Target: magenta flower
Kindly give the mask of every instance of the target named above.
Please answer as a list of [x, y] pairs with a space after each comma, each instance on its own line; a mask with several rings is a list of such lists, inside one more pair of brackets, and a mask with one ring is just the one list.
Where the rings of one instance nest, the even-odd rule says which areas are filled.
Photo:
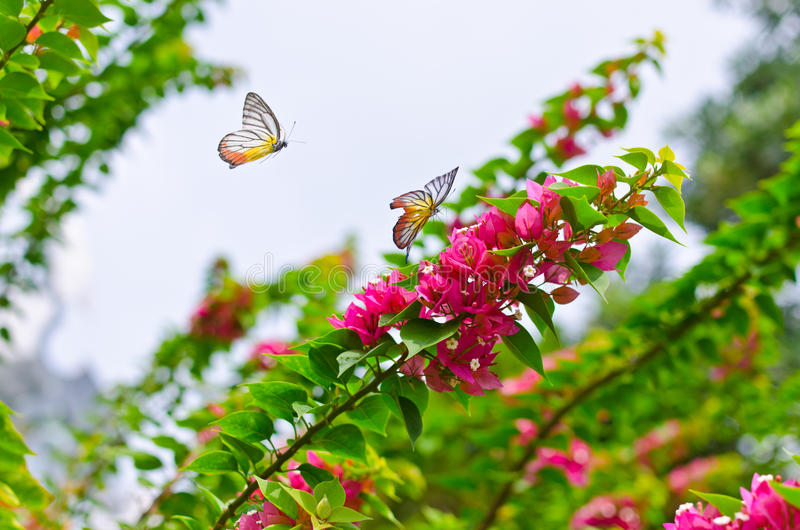
[[588, 444], [577, 438], [573, 438], [567, 452], [551, 448], [538, 448], [537, 453], [537, 458], [527, 464], [525, 478], [531, 483], [535, 482], [537, 472], [544, 467], [555, 467], [564, 471], [568, 481], [575, 486], [582, 487], [588, 485], [588, 477], [591, 467], [591, 450]]
[[[749, 516], [747, 520], [742, 522], [741, 530], [755, 530], [763, 528], [768, 528], [774, 530], [795, 530], [800, 528], [800, 510], [786, 502], [773, 488], [771, 484], [774, 479], [771, 475], [760, 475], [756, 473], [753, 477], [750, 492], [740, 487], [740, 491], [744, 504], [743, 513]], [[793, 480], [787, 480], [784, 485], [797, 487], [798, 483]]]
[[676, 511], [675, 517], [673, 523], [664, 523], [664, 530], [727, 530], [730, 528], [739, 528], [736, 526], [729, 526], [732, 522], [730, 517], [721, 515], [719, 511], [713, 506], [709, 505], [703, 509], [702, 504], [698, 502], [696, 506], [690, 503], [682, 504]]
[[342, 319], [335, 317], [329, 317], [329, 321], [335, 328], [347, 328], [357, 332], [365, 346], [372, 346], [388, 330], [390, 326], [379, 326], [380, 317], [385, 314], [400, 312], [416, 299], [417, 294], [393, 284], [405, 278], [399, 271], [395, 270], [390, 274], [388, 280], [381, 278], [371, 283], [365, 288], [364, 293], [355, 295], [357, 301], [350, 304], [345, 311]]
[[617, 264], [622, 258], [627, 251], [627, 246], [623, 243], [614, 240], [591, 247], [600, 252], [601, 258], [591, 262], [591, 264], [605, 271], [614, 270]]
[[584, 149], [576, 143], [574, 136], [570, 135], [556, 140], [555, 150], [564, 160], [569, 159], [586, 153], [585, 149]]
[[278, 362], [268, 355], [288, 355], [296, 353], [289, 349], [286, 343], [279, 341], [271, 340], [273, 341], [262, 341], [256, 344], [251, 351], [250, 356], [250, 360], [258, 363], [259, 368], [263, 370], [268, 370], [274, 367]]
[[667, 480], [670, 489], [677, 494], [683, 493], [691, 487], [696, 487], [697, 483], [703, 480], [714, 468], [718, 467], [719, 461], [715, 456], [708, 457], [696, 458], [687, 464], [673, 469], [668, 473]]
[[601, 189], [599, 197], [601, 200], [613, 194], [617, 182], [615, 172], [610, 169], [597, 176], [597, 187]]
[[627, 496], [597, 496], [576, 511], [571, 520], [570, 527], [577, 530], [581, 530], [585, 528], [619, 528], [625, 530], [639, 530], [644, 528], [634, 500]]
[[539, 239], [542, 234], [543, 222], [541, 212], [526, 201], [518, 210], [515, 220], [515, 227], [517, 235], [522, 239], [528, 241], [533, 241]]

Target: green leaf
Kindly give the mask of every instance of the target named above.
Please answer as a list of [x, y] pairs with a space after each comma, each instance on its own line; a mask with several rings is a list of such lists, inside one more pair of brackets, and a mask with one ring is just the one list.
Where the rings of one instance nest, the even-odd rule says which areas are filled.
[[53, 98], [46, 94], [35, 77], [29, 74], [21, 72], [12, 72], [0, 79], [0, 96], [6, 97], [23, 98], [30, 98], [52, 100]]
[[399, 353], [400, 347], [394, 340], [389, 337], [387, 339], [379, 343], [371, 349], [366, 352], [358, 351], [350, 351], [341, 353], [337, 358], [339, 366], [339, 378], [343, 374], [350, 368], [368, 358], [385, 355], [391, 357], [397, 353]]
[[499, 210], [512, 216], [516, 216], [517, 211], [523, 203], [527, 200], [527, 196], [515, 196], [513, 195], [506, 198], [491, 198], [480, 196], [477, 198], [483, 201], [498, 208]]
[[596, 186], [598, 175], [603, 173], [604, 171], [602, 167], [597, 165], [584, 165], [562, 173], [552, 173], [575, 182], [589, 186]]
[[621, 159], [627, 163], [635, 167], [638, 171], [643, 171], [647, 168], [648, 162], [648, 158], [644, 153], [638, 152], [633, 152], [618, 156], [616, 157]]
[[796, 508], [800, 508], [800, 488], [787, 486], [772, 480], [770, 484], [774, 490], [790, 504]]
[[170, 436], [160, 435], [152, 438], [152, 442], [159, 447], [167, 449], [173, 452], [175, 464], [179, 464], [185, 460], [189, 453], [189, 449], [183, 444], [179, 442]]
[[[0, 47], [4, 52], [23, 41], [26, 35], [25, 27], [18, 20], [0, 14]], [[3, 12], [2, 8], [0, 8], [0, 12]]]
[[161, 468], [163, 464], [160, 459], [153, 455], [140, 451], [127, 450], [123, 453], [132, 457], [134, 465], [137, 469], [144, 470], [152, 470]]
[[395, 314], [391, 313], [382, 315], [379, 321], [379, 326], [390, 326], [397, 323], [408, 320], [411, 318], [418, 318], [423, 305], [419, 300], [415, 300], [408, 305], [408, 306], [398, 313]]
[[509, 248], [505, 249], [489, 250], [489, 252], [493, 254], [507, 257], [516, 255], [521, 250], [530, 248], [535, 244], [531, 243], [524, 243], [524, 244]]
[[194, 471], [201, 474], [218, 474], [237, 470], [237, 463], [234, 457], [231, 453], [224, 451], [211, 451], [201, 455], [196, 458], [187, 466], [183, 469], [190, 471]]
[[77, 24], [88, 28], [98, 26], [111, 20], [103, 15], [93, 3], [89, 0], [57, 0], [47, 13], [53, 15], [60, 15]]
[[373, 394], [362, 399], [354, 409], [346, 413], [349, 419], [360, 428], [375, 432], [385, 436], [386, 434], [386, 427], [390, 412], [383, 399], [380, 395]]
[[214, 422], [214, 424], [219, 425], [223, 431], [236, 438], [247, 442], [256, 443], [269, 438], [275, 432], [273, 422], [266, 414], [255, 411], [236, 411]]
[[340, 348], [340, 351], [360, 349], [364, 346], [357, 333], [347, 328], [337, 328], [323, 336], [313, 340], [292, 348], [292, 349], [305, 352], [309, 352], [312, 346], [320, 347], [324, 345], [331, 345]]
[[319, 375], [311, 368], [307, 355], [295, 354], [297, 355], [271, 355], [271, 357], [288, 369], [299, 374], [310, 381], [324, 388], [328, 386], [333, 381]]
[[302, 403], [307, 401], [308, 397], [306, 392], [303, 388], [296, 384], [278, 381], [258, 383], [246, 384], [254, 400], [256, 405], [276, 417], [281, 418], [291, 423], [293, 420], [294, 414], [293, 403], [298, 402]]
[[422, 418], [419, 410], [414, 402], [403, 396], [398, 396], [397, 398], [400, 409], [402, 413], [405, 426], [411, 442], [412, 448], [413, 450], [415, 442], [422, 432]]
[[337, 360], [338, 356], [342, 351], [339, 346], [326, 344], [312, 346], [309, 352], [308, 357], [310, 366], [313, 372], [332, 383], [337, 383], [339, 380], [339, 365]]
[[214, 518], [219, 517], [225, 508], [224, 504], [214, 493], [207, 489], [201, 486], [197, 486], [198, 490], [202, 493], [206, 501], [207, 506], [209, 507]]
[[375, 511], [377, 513], [394, 524], [398, 528], [403, 529], [404, 527], [402, 523], [397, 519], [391, 510], [380, 498], [375, 495], [370, 495], [362, 495], [362, 498], [365, 498], [367, 502]]
[[292, 519], [297, 519], [298, 515], [298, 510], [297, 503], [289, 493], [283, 488], [279, 482], [263, 480], [259, 477], [255, 477], [261, 491], [264, 496], [265, 500], [273, 504], [281, 511]]
[[79, 40], [89, 54], [92, 60], [97, 61], [97, 54], [99, 46], [98, 40], [96, 35], [87, 29], [81, 28]]
[[652, 191], [659, 203], [665, 211], [681, 228], [685, 233], [686, 231], [684, 224], [685, 210], [684, 201], [679, 193], [673, 188], [665, 186], [655, 186]]
[[654, 153], [650, 150], [646, 148], [636, 147], [632, 148], [622, 148], [629, 153], [640, 153], [645, 155], [648, 163], [652, 165], [656, 163], [656, 157]]
[[[224, 444], [233, 451], [231, 452], [238, 451], [245, 455], [247, 458], [254, 466], [262, 460], [267, 450], [261, 444], [253, 444], [236, 438], [224, 432], [220, 432], [220, 438]], [[245, 465], [244, 469], [246, 472], [247, 468]]]
[[10, 61], [19, 65], [29, 70], [34, 70], [39, 67], [39, 62], [38, 58], [34, 55], [30, 55], [26, 53], [19, 49], [11, 56]]
[[297, 504], [310, 514], [316, 514], [316, 507], [317, 503], [314, 498], [313, 495], [305, 491], [294, 489], [281, 483], [278, 483], [282, 489], [292, 497]]
[[189, 516], [181, 515], [174, 515], [170, 518], [173, 520], [176, 520], [180, 522], [187, 528], [190, 530], [205, 530], [206, 527], [201, 522], [194, 518]]
[[[607, 300], [605, 297], [605, 290], [607, 289], [609, 280], [602, 274], [600, 276], [606, 280], [598, 286], [595, 282], [598, 280], [598, 277], [593, 278], [586, 272], [593, 269], [583, 268], [585, 264], [576, 260], [570, 251], [564, 252], [564, 258], [570, 269], [577, 277], [590, 285], [601, 297], [607, 304]], [[598, 270], [600, 270], [597, 267], [591, 266]]]
[[17, 17], [21, 11], [23, 6], [23, 0], [0, 0], [0, 13], [6, 15], [13, 17]]
[[743, 504], [741, 500], [725, 495], [709, 493], [704, 493], [689, 489], [689, 491], [716, 507], [722, 514], [733, 518], [736, 512], [740, 511]]
[[546, 327], [550, 329], [558, 341], [558, 335], [552, 317], [554, 310], [554, 305], [551, 298], [545, 295], [541, 290], [535, 289], [528, 293], [521, 292], [515, 297], [534, 313], [542, 322]]
[[344, 506], [340, 506], [333, 509], [330, 515], [326, 520], [331, 523], [354, 522], [371, 519], [367, 516]]
[[301, 475], [306, 482], [312, 489], [322, 482], [333, 480], [334, 476], [331, 472], [308, 463], [302, 463], [297, 469], [301, 474]]
[[64, 34], [57, 31], [43, 33], [34, 41], [41, 46], [49, 48], [65, 57], [76, 59], [84, 59], [80, 49], [71, 38]]
[[[77, 75], [81, 70], [73, 61], [62, 56], [55, 52], [50, 51], [46, 51], [38, 56], [40, 68], [53, 72], [58, 72], [67, 75]], [[52, 76], [47, 79], [51, 80]]]
[[5, 482], [0, 482], [0, 506], [4, 505], [12, 508], [16, 508], [21, 506], [20, 500], [11, 488], [11, 487], [4, 483]]
[[313, 488], [313, 495], [318, 504], [326, 495], [331, 506], [333, 508], [344, 505], [346, 496], [345, 495], [345, 491], [338, 479], [335, 478], [322, 482]]
[[589, 263], [582, 262], [578, 262], [579, 265], [588, 279], [590, 284], [601, 297], [606, 300], [605, 295], [610, 284], [609, 276], [603, 270], [596, 266]]
[[630, 217], [638, 222], [646, 228], [659, 235], [683, 246], [685, 246], [677, 241], [664, 224], [656, 215], [646, 208], [642, 206], [636, 206], [627, 213]]
[[585, 230], [593, 226], [607, 223], [606, 217], [590, 205], [585, 198], [562, 197], [560, 202], [565, 219], [568, 221], [575, 231]]
[[31, 153], [31, 151], [22, 144], [18, 139], [4, 129], [0, 127], [0, 144], [4, 145], [8, 145], [21, 150]]
[[600, 188], [593, 185], [572, 186], [567, 183], [561, 182], [555, 182], [547, 188], [563, 197], [571, 197], [577, 199], [584, 198], [587, 202], [591, 202], [600, 194]]
[[544, 377], [549, 383], [549, 380], [544, 370], [540, 350], [527, 330], [519, 324], [515, 322], [517, 328], [517, 332], [510, 335], [506, 335], [502, 336], [503, 342], [509, 349], [522, 363], [531, 368]]
[[683, 180], [684, 179], [689, 177], [678, 165], [671, 161], [665, 160], [662, 164], [662, 175], [680, 192]]
[[366, 444], [362, 433], [355, 425], [347, 424], [343, 424], [332, 428], [326, 431], [315, 441], [315, 445], [322, 450], [326, 451], [333, 455], [358, 460], [363, 462], [366, 458]]
[[400, 330], [400, 335], [408, 350], [408, 354], [409, 358], [415, 355], [421, 351], [442, 341], [453, 335], [458, 329], [460, 325], [460, 320], [453, 320], [440, 324], [432, 320], [416, 318], [408, 321]]

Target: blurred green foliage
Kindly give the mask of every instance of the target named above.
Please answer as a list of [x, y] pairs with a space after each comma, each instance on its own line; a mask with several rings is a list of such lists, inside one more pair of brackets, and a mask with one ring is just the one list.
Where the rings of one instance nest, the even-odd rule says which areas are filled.
[[690, 219], [708, 229], [713, 229], [722, 220], [733, 220], [736, 214], [725, 205], [728, 200], [754, 189], [759, 180], [777, 173], [780, 163], [788, 157], [781, 146], [785, 131], [800, 118], [800, 98], [798, 94], [800, 79], [800, 0], [724, 0], [718, 4], [746, 13], [758, 23], [758, 33], [731, 60], [731, 87], [729, 92], [706, 99], [691, 113], [672, 125], [670, 134], [679, 136], [696, 159], [688, 165], [697, 177], [687, 189], [687, 213]]
[[[196, 58], [183, 35], [190, 25], [203, 22], [206, 0], [101, 0], [98, 7], [91, 0], [55, 0], [31, 1], [3, 0], [0, 22], [18, 29], [2, 33], [0, 68], [0, 200], [6, 218], [18, 220], [7, 223], [0, 237], [0, 312], [10, 309], [15, 294], [39, 287], [46, 272], [48, 242], [58, 239], [63, 218], [78, 207], [77, 196], [81, 190], [98, 188], [110, 170], [108, 163], [113, 150], [120, 145], [126, 132], [136, 125], [139, 115], [171, 94], [193, 87], [212, 88], [230, 84], [234, 70]], [[9, 329], [1, 328], [0, 335], [8, 340]]]

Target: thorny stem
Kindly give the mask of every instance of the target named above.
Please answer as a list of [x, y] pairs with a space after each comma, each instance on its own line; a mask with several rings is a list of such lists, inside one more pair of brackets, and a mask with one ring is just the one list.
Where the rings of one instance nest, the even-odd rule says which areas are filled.
[[[302, 436], [298, 438], [283, 452], [278, 456], [274, 462], [258, 476], [265, 480], [274, 473], [299, 450], [304, 446], [312, 443], [314, 435], [328, 425], [337, 417], [348, 410], [352, 409], [361, 398], [377, 389], [381, 382], [396, 373], [405, 360], [405, 353], [389, 368], [378, 375], [371, 381], [354, 394], [341, 405], [332, 409], [323, 419], [310, 427]], [[238, 497], [229, 503], [214, 525], [212, 530], [222, 530], [225, 526], [227, 520], [233, 516], [237, 508], [246, 501], [258, 486], [257, 482], [251, 482]]]

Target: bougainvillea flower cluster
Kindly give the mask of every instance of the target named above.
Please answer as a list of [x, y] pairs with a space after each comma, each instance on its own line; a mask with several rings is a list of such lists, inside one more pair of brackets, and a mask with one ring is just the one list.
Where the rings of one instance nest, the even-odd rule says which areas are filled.
[[289, 345], [281, 341], [273, 340], [268, 340], [259, 342], [255, 344], [250, 353], [250, 361], [257, 364], [260, 370], [268, 370], [274, 367], [278, 363], [275, 359], [269, 356], [276, 355], [288, 355], [295, 352], [289, 349]]
[[627, 496], [622, 495], [618, 496], [597, 496], [576, 511], [571, 520], [570, 527], [576, 530], [580, 530], [588, 528], [617, 528], [625, 530], [641, 530], [643, 526], [635, 501]]
[[246, 327], [242, 320], [245, 313], [250, 309], [253, 297], [251, 291], [238, 283], [232, 283], [221, 290], [210, 293], [206, 296], [192, 314], [191, 319], [191, 334], [199, 338], [219, 340], [227, 343], [244, 336]]
[[551, 467], [562, 470], [565, 474], [568, 481], [575, 486], [583, 487], [588, 484], [590, 471], [592, 466], [592, 455], [590, 446], [585, 442], [577, 438], [572, 438], [567, 451], [545, 447], [537, 448], [536, 459], [528, 463], [525, 468], [525, 480], [531, 483], [535, 483], [539, 469], [546, 467]]
[[[741, 509], [731, 516], [721, 514], [717, 508], [711, 505], [703, 507], [702, 503], [693, 504], [689, 503], [683, 504], [677, 509], [673, 523], [664, 523], [665, 530], [794, 530], [800, 528], [800, 510], [787, 502], [773, 487], [773, 483], [781, 479], [768, 475], [760, 475], [756, 473], [752, 479], [750, 491], [740, 487], [742, 502]], [[800, 486], [795, 480], [788, 480], [782, 483], [786, 486], [796, 487]]]
[[[501, 388], [502, 383], [491, 370], [496, 358], [494, 347], [502, 338], [518, 331], [517, 321], [521, 316], [516, 294], [538, 289], [552, 297], [555, 302], [565, 304], [575, 299], [579, 293], [567, 284], [575, 280], [565, 255], [569, 250], [581, 261], [606, 271], [615, 269], [629, 247], [624, 241], [635, 234], [640, 226], [628, 223], [596, 232], [585, 230], [577, 233], [565, 218], [562, 209], [562, 196], [548, 188], [554, 185], [578, 186], [569, 180], [548, 176], [542, 184], [528, 179], [526, 186], [527, 200], [522, 200], [513, 216], [493, 205], [471, 225], [452, 229], [448, 246], [432, 261], [422, 260], [417, 271], [417, 284], [413, 291], [394, 284], [405, 278], [397, 271], [368, 285], [346, 310], [342, 318], [334, 317], [330, 320], [334, 326], [355, 331], [365, 346], [374, 345], [392, 326], [380, 326], [381, 316], [400, 312], [416, 300], [422, 304], [419, 317], [439, 321], [459, 320], [460, 326], [455, 334], [407, 363], [402, 370], [408, 375], [423, 378], [430, 388], [438, 392], [452, 391], [457, 387], [470, 395], [481, 395], [485, 390]], [[612, 197], [617, 178], [612, 170], [597, 175], [598, 187], [602, 192], [595, 201], [599, 208]]]

